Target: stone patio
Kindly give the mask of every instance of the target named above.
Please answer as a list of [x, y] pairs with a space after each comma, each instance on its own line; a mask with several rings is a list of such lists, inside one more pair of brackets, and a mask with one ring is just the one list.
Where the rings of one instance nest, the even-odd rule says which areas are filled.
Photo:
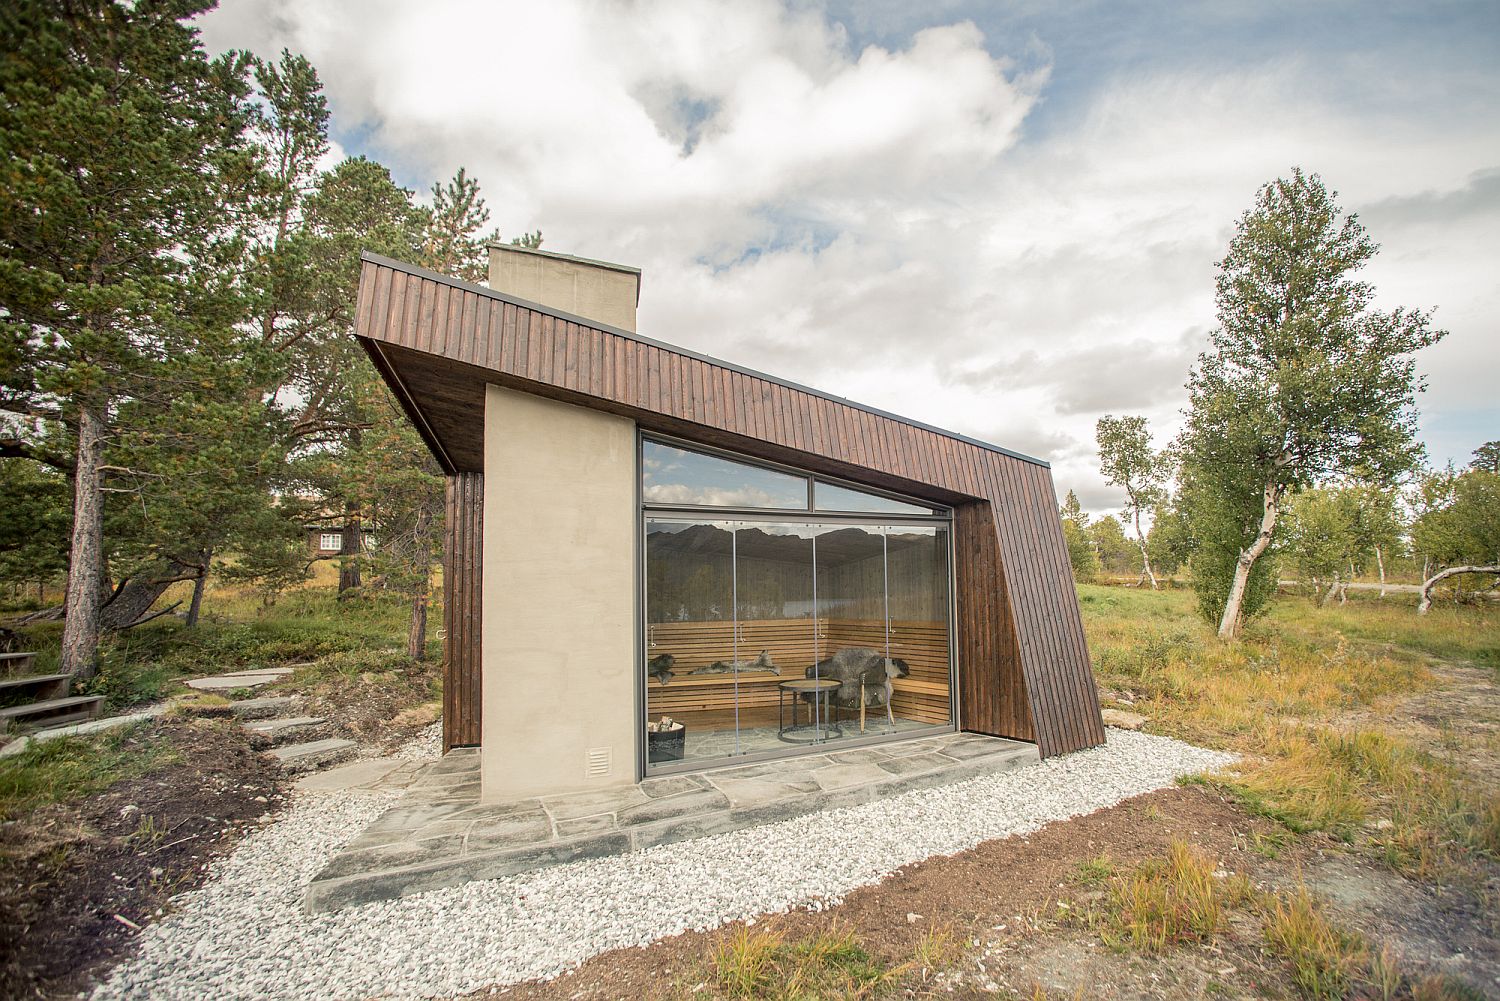
[[522, 872], [581, 859], [608, 856], [778, 821], [819, 810], [849, 807], [914, 789], [934, 787], [1038, 762], [1035, 745], [973, 734], [957, 733], [706, 771], [651, 778], [632, 786], [495, 804], [481, 804], [478, 749], [457, 749], [425, 768], [402, 798], [335, 857], [310, 883], [303, 903], [310, 912], [326, 911]]

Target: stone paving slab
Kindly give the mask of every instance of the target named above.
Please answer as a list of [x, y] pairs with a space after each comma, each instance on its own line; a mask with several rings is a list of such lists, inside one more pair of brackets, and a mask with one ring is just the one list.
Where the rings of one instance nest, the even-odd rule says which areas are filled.
[[347, 756], [359, 747], [355, 741], [339, 738], [326, 739], [272, 748], [270, 753], [277, 757], [286, 768], [296, 769], [314, 768]]
[[290, 668], [269, 668], [209, 676], [186, 681], [187, 686], [201, 691], [221, 691], [259, 687], [281, 679], [292, 672]]
[[242, 724], [244, 730], [263, 735], [272, 736], [319, 726], [326, 722], [325, 717], [315, 716], [275, 718], [249, 722]]
[[428, 762], [407, 760], [396, 758], [372, 758], [346, 764], [300, 778], [294, 786], [299, 790], [322, 793], [353, 791], [397, 791], [409, 788], [429, 765]]
[[948, 734], [909, 741], [648, 779], [634, 785], [500, 803], [481, 803], [478, 749], [456, 749], [437, 762], [427, 764], [405, 794], [312, 879], [303, 902], [307, 910], [317, 913], [522, 872], [581, 859], [608, 856], [784, 820], [819, 810], [857, 806], [885, 796], [950, 783], [1039, 762], [1038, 749], [1032, 744], [971, 734]]
[[240, 719], [255, 720], [272, 718], [296, 706], [301, 700], [301, 695], [288, 695], [286, 696], [264, 696], [234, 701], [231, 705], [231, 711]]

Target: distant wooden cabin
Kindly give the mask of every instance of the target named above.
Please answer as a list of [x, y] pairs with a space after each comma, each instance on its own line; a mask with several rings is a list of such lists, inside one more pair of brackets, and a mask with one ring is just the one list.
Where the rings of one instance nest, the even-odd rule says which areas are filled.
[[493, 247], [488, 289], [367, 253], [363, 260], [356, 329], [359, 340], [448, 477], [445, 556], [444, 746], [480, 746], [484, 798], [496, 800], [633, 783], [651, 775], [889, 743], [957, 729], [1033, 742], [1046, 757], [1100, 744], [1105, 734], [1047, 462], [641, 336], [634, 330], [641, 275], [633, 268], [510, 246]]
[[315, 524], [305, 526], [307, 549], [310, 556], [321, 556], [336, 555], [342, 551], [343, 543], [343, 527], [339, 525]]

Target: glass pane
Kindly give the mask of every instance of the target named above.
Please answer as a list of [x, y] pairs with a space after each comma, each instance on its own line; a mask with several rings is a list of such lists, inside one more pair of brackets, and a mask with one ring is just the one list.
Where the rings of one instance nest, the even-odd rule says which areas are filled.
[[793, 710], [799, 711], [799, 722], [807, 722], [795, 701], [796, 693], [782, 684], [798, 680], [816, 659], [817, 639], [813, 630], [813, 544], [810, 526], [792, 523], [740, 522], [737, 529], [737, 610], [740, 658], [748, 663], [740, 676], [741, 718], [741, 747], [748, 753], [785, 749], [784, 732]]
[[642, 453], [642, 489], [645, 502], [653, 504], [682, 504], [806, 510], [807, 506], [807, 478], [801, 477], [645, 440]]
[[648, 765], [656, 765], [726, 756], [736, 752], [737, 687], [735, 674], [715, 666], [736, 659], [733, 608], [733, 526], [727, 522], [650, 519], [646, 522], [645, 655]]
[[886, 529], [888, 573], [890, 657], [908, 672], [894, 680], [892, 712], [898, 726], [924, 724], [947, 724], [951, 717], [949, 650], [949, 615], [948, 526], [891, 526]]
[[814, 486], [815, 509], [824, 511], [872, 512], [902, 514], [932, 514], [932, 509], [894, 500], [881, 496], [817, 481]]

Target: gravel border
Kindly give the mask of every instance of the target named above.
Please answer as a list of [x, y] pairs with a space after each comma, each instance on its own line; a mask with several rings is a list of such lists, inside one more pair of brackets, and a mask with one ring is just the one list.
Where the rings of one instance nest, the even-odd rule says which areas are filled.
[[414, 761], [439, 760], [442, 756], [442, 721], [440, 720], [424, 728], [412, 739], [393, 752], [391, 756], [401, 760]]
[[[299, 901], [311, 876], [394, 800], [393, 794], [302, 794], [282, 820], [248, 837], [231, 856], [217, 864], [208, 885], [175, 899], [176, 912], [141, 934], [139, 957], [118, 967], [93, 998], [404, 998], [459, 994], [489, 986], [560, 975], [597, 953], [769, 912], [830, 907], [853, 889], [879, 881], [905, 865], [1087, 813], [1173, 783], [1177, 777], [1228, 765], [1235, 757], [1157, 736], [1110, 729], [1106, 746], [1047, 760], [1039, 765], [866, 804], [612, 858], [591, 860], [327, 914], [305, 915]], [[826, 841], [829, 828], [862, 830], [840, 853], [810, 852], [800, 862], [786, 854], [783, 845]]]

